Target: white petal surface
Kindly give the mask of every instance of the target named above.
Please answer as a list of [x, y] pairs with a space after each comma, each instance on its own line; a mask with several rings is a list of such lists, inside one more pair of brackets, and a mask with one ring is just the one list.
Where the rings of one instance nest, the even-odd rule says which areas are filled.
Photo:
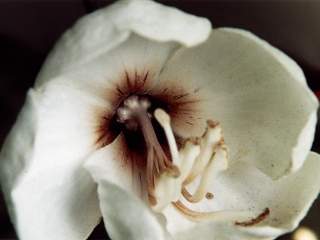
[[241, 30], [229, 29], [218, 29], [213, 31], [208, 41], [197, 47], [189, 49], [181, 49], [167, 64], [161, 75], [161, 80], [178, 79], [186, 84], [192, 84], [194, 89], [200, 88], [201, 96], [206, 96], [204, 103], [208, 112], [206, 116], [221, 122], [227, 144], [230, 148], [230, 156], [231, 164], [240, 161], [251, 163], [268, 175], [274, 178], [278, 178], [292, 171], [298, 170], [301, 166], [311, 147], [314, 135], [318, 103], [315, 97], [308, 88], [301, 70], [292, 60], [276, 49], [252, 34]]
[[25, 106], [19, 116], [18, 120], [7, 139], [0, 156], [2, 184], [11, 215], [20, 239], [32, 240], [37, 239], [60, 239], [73, 240], [86, 239], [90, 233], [99, 221], [101, 216], [96, 193], [96, 187], [89, 175], [81, 166], [85, 156], [94, 150], [93, 145], [95, 135], [92, 131], [92, 114], [89, 114], [91, 108], [98, 104], [94, 101], [89, 102], [86, 96], [76, 90], [56, 85], [51, 85], [44, 89], [30, 90]]
[[[99, 220], [100, 214], [96, 192], [96, 186], [87, 173], [82, 168], [82, 163], [93, 150], [96, 137], [97, 114], [112, 108], [106, 98], [104, 91], [110, 89], [111, 83], [123, 76], [125, 70], [132, 74], [145, 70], [150, 71], [155, 77], [161, 70], [163, 65], [179, 45], [193, 46], [205, 40], [211, 31], [211, 26], [208, 20], [187, 14], [173, 8], [163, 6], [155, 2], [144, 0], [123, 0], [82, 18], [68, 31], [64, 34], [47, 59], [37, 79], [35, 90], [31, 90], [25, 105], [1, 152], [1, 181], [12, 218], [21, 239], [85, 239]], [[162, 44], [158, 41], [169, 41]], [[102, 192], [101, 198], [105, 198]]]
[[164, 6], [155, 2], [147, 0], [123, 0], [115, 3], [106, 8], [99, 10], [80, 19], [75, 26], [64, 34], [49, 56], [37, 80], [37, 84], [39, 85], [62, 73], [79, 67], [100, 55], [107, 54], [109, 50], [115, 47], [129, 38], [131, 32], [136, 33], [148, 39], [159, 41], [174, 41], [187, 46], [192, 46], [200, 43], [206, 40], [211, 31], [211, 24], [207, 19], [194, 16], [183, 12], [175, 8]]
[[211, 190], [215, 196], [213, 200], [206, 200], [196, 205], [188, 205], [194, 209], [204, 211], [231, 210], [256, 210], [263, 209], [267, 207], [270, 209], [270, 215], [263, 221], [257, 225], [246, 227], [235, 226], [233, 222], [226, 223], [208, 222], [200, 223], [196, 225], [187, 220], [183, 219], [174, 209], [167, 210], [168, 228], [171, 233], [179, 240], [204, 239], [208, 238], [225, 240], [242, 239], [273, 239], [282, 234], [294, 229], [305, 215], [310, 206], [317, 196], [320, 190], [320, 176], [318, 172], [320, 168], [320, 155], [311, 153], [301, 169], [295, 173], [276, 181], [272, 180], [253, 167], [239, 163], [219, 176], [211, 186]]
[[157, 82], [157, 76], [170, 56], [174, 53], [179, 46], [178, 44], [172, 42], [162, 43], [150, 41], [135, 34], [131, 34], [129, 38], [118, 46], [112, 49], [108, 52], [100, 55], [88, 62], [74, 68], [58, 78], [50, 79], [50, 81], [58, 81], [62, 84], [78, 89], [88, 94], [92, 95], [93, 98], [100, 98], [110, 102], [109, 95], [117, 93], [116, 87], [118, 86], [126, 88], [128, 84], [124, 81], [127, 73], [132, 84], [135, 84], [135, 75], [144, 76], [148, 71], [148, 80], [145, 86], [151, 86]]
[[91, 174], [98, 185], [98, 194], [104, 222], [109, 235], [112, 239], [123, 240], [132, 239], [147, 240], [151, 239], [160, 240], [170, 239], [163, 227], [160, 219], [157, 218], [146, 203], [139, 198], [140, 194], [138, 188], [134, 188], [135, 184], [133, 178], [131, 178], [130, 170], [125, 166], [116, 152], [118, 141], [116, 141], [91, 155], [86, 162], [85, 167]]

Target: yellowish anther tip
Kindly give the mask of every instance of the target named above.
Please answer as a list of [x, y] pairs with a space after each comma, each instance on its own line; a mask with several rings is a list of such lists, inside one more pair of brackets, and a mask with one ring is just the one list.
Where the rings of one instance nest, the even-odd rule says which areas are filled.
[[163, 110], [159, 108], [154, 111], [154, 115], [157, 120], [162, 126], [166, 125], [170, 123], [170, 116]]

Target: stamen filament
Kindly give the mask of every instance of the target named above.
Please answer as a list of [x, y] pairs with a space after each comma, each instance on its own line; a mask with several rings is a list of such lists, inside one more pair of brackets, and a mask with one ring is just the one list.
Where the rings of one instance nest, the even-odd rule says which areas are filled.
[[200, 153], [200, 145], [199, 147], [200, 140], [198, 139], [188, 139], [183, 147], [180, 152], [181, 165], [180, 170], [181, 174], [180, 177], [182, 181], [189, 175], [193, 165], [196, 159]]
[[181, 188], [183, 180], [189, 173], [196, 158], [199, 154], [200, 150], [199, 141], [195, 141], [195, 139], [190, 139], [186, 141], [184, 146], [181, 150], [179, 156], [181, 160], [180, 176], [175, 179], [169, 176], [165, 173], [161, 175], [159, 180], [155, 189], [155, 194], [158, 200], [157, 205], [153, 206], [153, 210], [159, 212], [165, 207], [172, 202], [178, 201], [181, 195]]
[[209, 190], [210, 185], [219, 172], [224, 170], [226, 169], [228, 165], [227, 158], [226, 149], [221, 147], [222, 146], [218, 146], [216, 151], [205, 168], [200, 181], [199, 185], [197, 189], [193, 195], [189, 193], [185, 187], [182, 188], [182, 193], [185, 198], [190, 202], [195, 203], [201, 201], [206, 195]]
[[218, 123], [211, 121], [207, 121], [208, 126], [200, 145], [201, 149], [200, 155], [198, 157], [195, 162], [191, 172], [184, 182], [184, 185], [187, 185], [194, 181], [194, 180], [198, 175], [202, 173], [204, 169], [210, 160], [214, 152], [214, 148], [222, 139], [222, 134], [221, 127]]
[[157, 212], [161, 212], [164, 208], [168, 206], [171, 202], [176, 201], [179, 199], [180, 195], [181, 184], [177, 178], [173, 178], [169, 176], [165, 173], [163, 173], [160, 177], [157, 183], [155, 190], [155, 195], [157, 200], [157, 204], [153, 206], [152, 205], [153, 210]]
[[[155, 167], [160, 171], [157, 173], [161, 174], [161, 169], [167, 168], [166, 167], [167, 158], [158, 140], [150, 120], [146, 112], [144, 112], [140, 111], [137, 115], [138, 120], [139, 119], [140, 126], [145, 140], [148, 151], [148, 160], [149, 158], [153, 160], [155, 164], [159, 165]], [[156, 155], [158, 159], [158, 161], [154, 161], [154, 155]]]
[[180, 201], [178, 201], [171, 204], [182, 214], [189, 219], [189, 220], [198, 222], [201, 221], [230, 221], [234, 222], [241, 221], [246, 221], [249, 219], [255, 218], [259, 213], [255, 211], [219, 211], [203, 212], [195, 211], [191, 209], [190, 209]]
[[[155, 181], [165, 172], [174, 177], [179, 176], [179, 171], [172, 163], [167, 157], [162, 148], [158, 140], [150, 119], [148, 114], [144, 109], [140, 109], [140, 110], [136, 108], [135, 116], [138, 121], [140, 127], [146, 144], [147, 152], [147, 156], [146, 177], [149, 203], [153, 206], [157, 204], [157, 200], [155, 196], [155, 191], [156, 183]], [[131, 101], [130, 103], [132, 106], [137, 107]]]

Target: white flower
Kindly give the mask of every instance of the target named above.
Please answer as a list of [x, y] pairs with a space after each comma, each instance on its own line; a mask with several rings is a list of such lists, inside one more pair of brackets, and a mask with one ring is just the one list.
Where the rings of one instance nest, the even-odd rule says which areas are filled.
[[27, 98], [24, 106], [2, 149], [1, 156], [1, 181], [11, 217], [21, 240], [47, 239], [72, 240], [86, 239], [102, 217], [111, 239], [153, 239], [215, 239], [219, 240], [244, 239], [272, 239], [295, 228], [319, 193], [320, 183], [320, 162], [318, 154], [310, 152], [315, 130], [318, 102], [308, 87], [301, 69], [287, 56], [252, 34], [243, 30], [227, 28], [211, 29], [210, 21], [146, 0], [120, 1], [84, 17], [65, 33], [48, 58]]

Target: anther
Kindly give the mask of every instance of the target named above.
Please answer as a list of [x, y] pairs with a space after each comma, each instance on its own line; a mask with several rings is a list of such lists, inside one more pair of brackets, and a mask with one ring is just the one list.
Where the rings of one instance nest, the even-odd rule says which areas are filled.
[[123, 103], [117, 110], [117, 120], [119, 123], [123, 123], [126, 128], [130, 130], [137, 130], [138, 124], [137, 116], [140, 114], [145, 114], [150, 118], [153, 116], [149, 113], [147, 111], [151, 104], [147, 97], [139, 97], [135, 95], [132, 95], [125, 99]]

